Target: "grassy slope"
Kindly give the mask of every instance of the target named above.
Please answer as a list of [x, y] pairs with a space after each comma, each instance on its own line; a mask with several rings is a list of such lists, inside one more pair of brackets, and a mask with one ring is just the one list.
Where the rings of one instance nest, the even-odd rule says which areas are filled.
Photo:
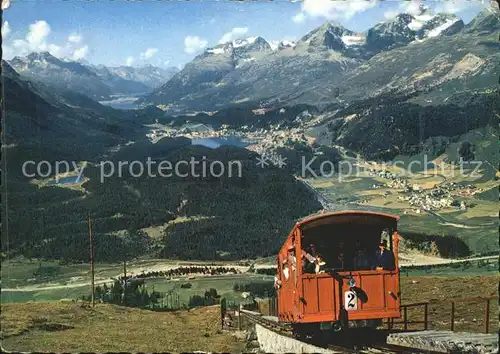
[[[37, 351], [70, 352], [80, 351], [95, 352], [183, 352], [201, 350], [208, 348], [217, 352], [239, 352], [242, 348], [242, 341], [229, 333], [220, 331], [220, 310], [218, 306], [178, 312], [155, 312], [102, 304], [98, 304], [94, 310], [86, 305], [74, 303], [27, 303], [2, 305], [1, 321], [2, 325], [2, 345], [4, 349], [16, 351]], [[64, 330], [49, 331], [56, 324], [69, 326]]]
[[[430, 301], [429, 312], [430, 329], [446, 330], [450, 329], [450, 319], [451, 303], [443, 302], [438, 302], [455, 298], [482, 297], [498, 295], [498, 276], [450, 277], [407, 277], [401, 276], [402, 303], [415, 303], [425, 301]], [[457, 303], [455, 310], [455, 314], [456, 322], [455, 331], [481, 332], [484, 328], [484, 302], [475, 302], [473, 303]], [[495, 330], [495, 319], [498, 318], [498, 307], [493, 300], [490, 304], [490, 333]], [[413, 308], [408, 309], [408, 319], [417, 321], [423, 319], [423, 308]], [[414, 325], [409, 329], [422, 329], [421, 325]]]
[[[200, 350], [210, 350], [220, 352], [239, 352], [242, 348], [242, 342], [230, 334], [219, 330], [220, 313], [217, 306], [188, 311], [168, 312], [155, 312], [109, 305], [98, 304], [94, 310], [81, 303], [68, 303], [64, 302], [42, 303], [3, 304], [1, 309], [2, 345], [6, 350], [45, 351], [89, 351], [102, 352], [109, 351], [178, 352]], [[497, 295], [498, 276], [490, 277], [402, 277], [401, 279], [402, 303], [411, 303], [425, 301], [431, 301], [429, 316], [432, 329], [448, 329], [450, 324], [449, 305], [435, 302], [452, 298]], [[456, 306], [456, 330], [477, 331], [483, 329], [484, 304], [471, 304]], [[409, 319], [419, 321], [422, 317], [422, 309], [409, 310]], [[498, 315], [498, 307], [491, 306], [491, 328]]]

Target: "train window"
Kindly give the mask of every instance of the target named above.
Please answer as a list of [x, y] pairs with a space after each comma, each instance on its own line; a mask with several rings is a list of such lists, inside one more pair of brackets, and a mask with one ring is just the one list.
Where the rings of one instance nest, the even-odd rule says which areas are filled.
[[[388, 258], [392, 252], [393, 248], [392, 236], [393, 230], [388, 228], [376, 227], [372, 225], [346, 224], [348, 225], [324, 225], [309, 229], [304, 231], [302, 241], [303, 249], [306, 253], [316, 257], [315, 253], [320, 255], [324, 264], [322, 268], [338, 271], [343, 270], [366, 270], [377, 269], [377, 252], [379, 252], [381, 240], [386, 240], [386, 246], [384, 249], [388, 251]], [[304, 273], [315, 273], [311, 264], [308, 269], [308, 260], [304, 259], [303, 269]]]

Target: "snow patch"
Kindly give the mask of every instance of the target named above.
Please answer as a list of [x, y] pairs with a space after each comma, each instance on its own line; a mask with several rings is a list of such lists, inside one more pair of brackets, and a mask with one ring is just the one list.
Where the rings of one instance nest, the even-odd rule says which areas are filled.
[[435, 37], [441, 34], [441, 32], [442, 32], [448, 28], [456, 22], [460, 20], [458, 19], [450, 19], [446, 21], [446, 22], [439, 26], [433, 29], [427, 33], [427, 37], [432, 38], [430, 37]]
[[207, 49], [206, 52], [212, 54], [222, 54], [226, 52], [224, 49], [225, 48], [214, 48], [210, 49]]
[[341, 39], [344, 43], [346, 46], [357, 45], [362, 44], [365, 40], [365, 38], [361, 36], [347, 35], [345, 35], [341, 37]]
[[296, 43], [294, 41], [284, 40], [280, 43], [284, 46], [287, 47], [295, 47], [296, 45]]
[[424, 14], [420, 15], [414, 16], [415, 20], [416, 20], [420, 22], [427, 22], [431, 20], [436, 16], [434, 15], [427, 14]]
[[243, 46], [251, 44], [255, 42], [258, 37], [248, 37], [250, 38], [242, 39], [237, 39], [232, 43], [234, 48], [243, 47]]
[[409, 28], [414, 31], [416, 31], [420, 29], [424, 24], [424, 23], [419, 21], [415, 19], [408, 24], [408, 28]]
[[425, 14], [420, 14], [422, 15], [418, 15], [412, 16], [413, 18], [411, 22], [407, 25], [408, 28], [414, 31], [420, 30], [424, 25], [435, 17], [435, 15]]

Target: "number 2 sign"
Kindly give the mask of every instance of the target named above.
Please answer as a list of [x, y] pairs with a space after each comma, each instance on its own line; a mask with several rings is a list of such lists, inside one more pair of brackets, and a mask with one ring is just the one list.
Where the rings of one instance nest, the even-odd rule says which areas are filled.
[[344, 294], [344, 305], [346, 310], [349, 311], [353, 310], [357, 310], [357, 296], [355, 292], [351, 291], [346, 291]]

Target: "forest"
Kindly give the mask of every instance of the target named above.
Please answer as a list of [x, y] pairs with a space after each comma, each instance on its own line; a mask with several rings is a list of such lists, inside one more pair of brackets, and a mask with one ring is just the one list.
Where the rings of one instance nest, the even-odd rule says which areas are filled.
[[[8, 223], [2, 224], [3, 257], [21, 255], [30, 258], [58, 259], [65, 262], [88, 262], [88, 217], [91, 216], [96, 261], [118, 261], [147, 254], [157, 257], [206, 260], [251, 258], [274, 254], [296, 220], [321, 208], [314, 195], [288, 171], [273, 166], [263, 169], [256, 165], [256, 154], [245, 149], [227, 146], [214, 149], [186, 144], [186, 139], [167, 139], [157, 144], [141, 142], [106, 158], [111, 161], [117, 162], [124, 158], [145, 161], [148, 156], [159, 162], [166, 160], [173, 162], [192, 159], [225, 162], [239, 160], [242, 165], [242, 176], [202, 177], [151, 177], [146, 175], [136, 178], [126, 168], [121, 176], [114, 175], [101, 181], [101, 168], [91, 163], [85, 168], [84, 175], [89, 179], [77, 190], [54, 186], [40, 187], [18, 173], [22, 159], [30, 151], [17, 147], [10, 152], [9, 165], [12, 172], [8, 176]], [[141, 229], [154, 225], [163, 225], [168, 223], [168, 227], [160, 238], [151, 238]]]

